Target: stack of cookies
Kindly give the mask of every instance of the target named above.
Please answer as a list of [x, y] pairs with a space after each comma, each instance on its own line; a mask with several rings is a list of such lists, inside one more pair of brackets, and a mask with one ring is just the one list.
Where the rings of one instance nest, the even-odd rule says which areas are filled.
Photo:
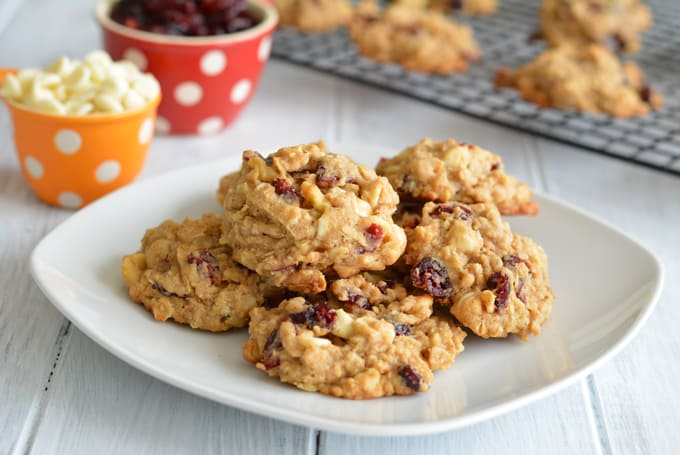
[[250, 336], [243, 349], [244, 358], [269, 375], [303, 389], [354, 400], [427, 391], [434, 378], [433, 371], [447, 369], [463, 350], [464, 328], [483, 338], [538, 335], [552, 308], [553, 296], [548, 282], [547, 259], [542, 249], [529, 238], [514, 233], [500, 215], [537, 214], [538, 207], [529, 188], [504, 172], [500, 157], [473, 145], [425, 139], [395, 157], [381, 160], [375, 170], [356, 163], [346, 156], [329, 152], [322, 143], [285, 147], [266, 157], [252, 151], [244, 152], [241, 170], [222, 178], [217, 194], [224, 213], [208, 213], [198, 220], [168, 221], [145, 232], [140, 251], [123, 258], [122, 272], [132, 300], [145, 306], [159, 320], [171, 319], [203, 330], [218, 331], [248, 326]]

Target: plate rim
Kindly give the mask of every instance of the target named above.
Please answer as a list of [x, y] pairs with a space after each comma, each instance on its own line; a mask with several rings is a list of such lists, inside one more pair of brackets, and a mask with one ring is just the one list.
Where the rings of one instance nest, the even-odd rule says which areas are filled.
[[[215, 402], [266, 417], [315, 429], [351, 435], [382, 437], [428, 435], [459, 429], [509, 412], [549, 396], [587, 376], [618, 355], [642, 329], [656, 307], [663, 289], [665, 274], [663, 263], [653, 251], [617, 227], [582, 209], [548, 194], [534, 192], [536, 197], [573, 212], [614, 232], [650, 258], [654, 269], [653, 291], [647, 302], [624, 335], [594, 360], [554, 382], [532, 391], [463, 416], [454, 416], [435, 421], [424, 421], [413, 423], [359, 423], [340, 421], [334, 418], [309, 416], [302, 412], [241, 397], [233, 392], [217, 394], [209, 388], [166, 372], [161, 367], [155, 367], [137, 356], [122, 349], [102, 335], [93, 331], [74, 314], [42, 281], [40, 271], [43, 261], [41, 254], [53, 237], [80, 219], [88, 216], [89, 212], [113, 199], [119, 198], [160, 181], [173, 178], [184, 173], [191, 173], [218, 167], [227, 168], [240, 160], [240, 156], [235, 156], [174, 170], [139, 181], [111, 193], [83, 208], [60, 223], [42, 238], [32, 251], [30, 258], [30, 271], [34, 281], [53, 306], [91, 340], [122, 361], [153, 377], [182, 390]], [[377, 146], [370, 148], [379, 149], [385, 148]]]

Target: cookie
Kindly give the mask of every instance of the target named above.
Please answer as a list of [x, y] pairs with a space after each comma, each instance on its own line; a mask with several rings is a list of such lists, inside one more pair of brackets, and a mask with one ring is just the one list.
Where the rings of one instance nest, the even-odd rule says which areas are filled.
[[142, 239], [140, 252], [123, 257], [121, 268], [123, 278], [129, 289], [129, 295], [134, 302], [141, 304], [152, 313], [155, 319], [162, 321], [170, 319], [194, 328], [217, 332], [236, 327], [243, 327], [247, 324], [249, 311], [263, 302], [263, 293], [260, 281], [254, 273], [234, 262], [227, 247], [219, 244], [221, 216], [209, 212], [198, 220], [185, 219], [181, 224], [168, 220], [157, 227], [148, 230]]
[[232, 248], [235, 260], [269, 280], [273, 286], [282, 287], [301, 293], [317, 293], [326, 289], [326, 276], [348, 277], [364, 270], [381, 270], [397, 261], [405, 249], [406, 239], [404, 231], [391, 220], [400, 199], [386, 178], [377, 176], [373, 170], [357, 164], [345, 156], [328, 152], [322, 144], [308, 144], [283, 148], [266, 158], [253, 151], [244, 152], [242, 168], [236, 181], [225, 194], [223, 233], [221, 241]]
[[638, 0], [544, 0], [541, 6], [540, 15], [541, 26], [540, 35], [552, 48], [568, 43], [579, 47], [590, 43], [603, 44], [612, 44], [619, 50], [630, 53], [639, 51], [641, 46], [639, 34], [650, 27], [652, 23], [652, 16], [649, 8]]
[[531, 200], [532, 192], [529, 187], [504, 172], [502, 160], [499, 156], [474, 145], [457, 142], [451, 139], [441, 142], [435, 142], [427, 137], [416, 144], [403, 150], [400, 154], [390, 159], [382, 159], [376, 168], [378, 174], [387, 177], [403, 201], [457, 201], [467, 203], [492, 202], [506, 215], [523, 214], [535, 215], [539, 208], [537, 203]]
[[[365, 399], [393, 395], [407, 395], [427, 390], [434, 379], [433, 370], [448, 368], [463, 349], [464, 331], [457, 327], [448, 316], [432, 315], [432, 298], [426, 295], [416, 296], [408, 294], [402, 285], [393, 283], [387, 289], [382, 278], [364, 274], [334, 282], [329, 291], [332, 300], [314, 300], [298, 297], [285, 300], [276, 308], [256, 308], [251, 313], [250, 336], [243, 349], [244, 357], [269, 375], [302, 389], [350, 399]], [[361, 306], [355, 302], [366, 301]]]
[[216, 199], [221, 206], [224, 202], [224, 198], [226, 193], [231, 186], [235, 183], [238, 178], [238, 172], [234, 172], [224, 176], [220, 179], [218, 188], [216, 191]]
[[347, 25], [352, 15], [352, 6], [348, 0], [274, 0], [273, 2], [278, 12], [281, 25], [291, 27], [302, 31], [313, 32], [325, 32], [330, 31], [338, 27]]
[[428, 73], [445, 74], [467, 70], [470, 63], [479, 59], [480, 52], [470, 27], [457, 24], [438, 13], [415, 9], [407, 6], [395, 5], [388, 6], [381, 12], [374, 3], [364, 3], [358, 6], [350, 25], [350, 36], [361, 54], [366, 57], [381, 62], [397, 63], [406, 69]]
[[467, 15], [485, 15], [490, 14], [496, 11], [498, 6], [497, 0], [392, 0], [397, 4], [424, 9], [430, 9], [434, 11], [445, 13], [451, 12], [460, 13]]
[[502, 69], [496, 74], [495, 83], [496, 87], [509, 87], [518, 90], [523, 98], [541, 107], [552, 107], [560, 109], [571, 109], [592, 113], [604, 113], [616, 117], [625, 118], [643, 115], [660, 108], [663, 102], [661, 95], [647, 86], [643, 74], [637, 65], [632, 62], [621, 63], [611, 51], [599, 45], [591, 44], [581, 47], [567, 46], [546, 50], [533, 61], [515, 70]]
[[479, 336], [485, 338], [507, 337], [510, 333], [526, 340], [529, 334], [539, 335], [542, 325], [547, 321], [553, 305], [554, 298], [549, 284], [547, 259], [543, 249], [529, 238], [513, 233], [494, 205], [486, 203], [469, 205], [454, 203], [437, 204], [430, 202], [424, 205], [417, 227], [407, 229], [408, 241], [405, 262], [412, 267], [410, 275], [412, 285], [430, 294], [440, 303], [447, 306], [459, 322]]

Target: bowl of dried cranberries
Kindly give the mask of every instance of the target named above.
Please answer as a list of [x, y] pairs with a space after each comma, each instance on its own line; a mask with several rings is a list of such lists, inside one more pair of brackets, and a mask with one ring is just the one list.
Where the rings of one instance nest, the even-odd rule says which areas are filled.
[[277, 11], [265, 0], [101, 0], [96, 7], [96, 17], [103, 31], [104, 47], [115, 60], [130, 60], [143, 71], [152, 73], [160, 82], [163, 98], [158, 110], [156, 132], [168, 134], [214, 134], [220, 132], [235, 119], [251, 98], [257, 86], [263, 68], [269, 56], [273, 33], [278, 21]]

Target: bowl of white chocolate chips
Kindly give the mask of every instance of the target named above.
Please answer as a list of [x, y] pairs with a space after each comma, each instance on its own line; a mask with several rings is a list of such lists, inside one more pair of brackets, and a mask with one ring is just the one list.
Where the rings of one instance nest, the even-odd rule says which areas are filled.
[[16, 149], [24, 176], [38, 198], [50, 204], [65, 208], [76, 209], [132, 181], [141, 172], [154, 132], [157, 107], [161, 99], [160, 86], [153, 75], [141, 72], [135, 65], [126, 61], [113, 61], [105, 51], [94, 51], [81, 60], [61, 57], [45, 68], [30, 68], [18, 70], [0, 70], [0, 96], [7, 106], [12, 116]]

